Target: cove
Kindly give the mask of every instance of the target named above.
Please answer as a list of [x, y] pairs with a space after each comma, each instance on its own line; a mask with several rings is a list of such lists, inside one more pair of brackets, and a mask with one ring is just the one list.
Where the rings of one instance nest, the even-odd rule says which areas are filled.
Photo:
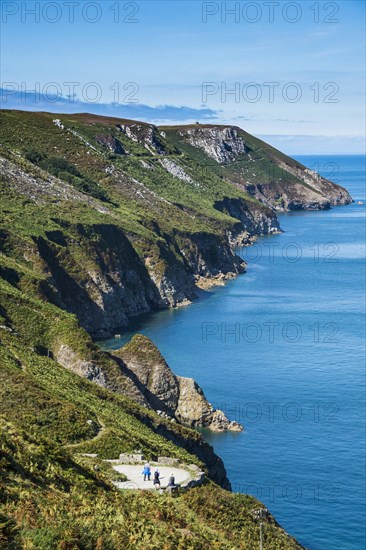
[[356, 203], [365, 200], [364, 180], [365, 158], [360, 156], [297, 157], [301, 162], [346, 187], [355, 200], [354, 204], [326, 211], [289, 213], [279, 215], [283, 234], [259, 239], [255, 245], [237, 252], [248, 262], [248, 273], [208, 292], [200, 292], [200, 298], [190, 307], [147, 315], [128, 327], [121, 339], [102, 342], [105, 349], [118, 348], [137, 331], [147, 335], [158, 347], [176, 374], [195, 378], [203, 389], [208, 399], [232, 419], [244, 424], [246, 432], [218, 434], [204, 431], [204, 435], [224, 462], [234, 491], [249, 493], [263, 501], [283, 527], [310, 550], [362, 550], [365, 546], [365, 483], [364, 479], [365, 437], [364, 293], [365, 275], [365, 206]]

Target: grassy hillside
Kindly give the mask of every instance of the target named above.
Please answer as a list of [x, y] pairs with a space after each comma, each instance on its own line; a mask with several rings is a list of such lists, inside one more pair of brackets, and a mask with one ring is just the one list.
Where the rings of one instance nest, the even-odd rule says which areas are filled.
[[[66, 453], [48, 442], [35, 439], [26, 432], [1, 419], [1, 458], [2, 474], [1, 478], [0, 547], [12, 550], [25, 548], [37, 550], [64, 549], [106, 549], [129, 548], [150, 549], [165, 548], [195, 549], [214, 548], [226, 549], [239, 548], [254, 548], [259, 542], [258, 526], [249, 512], [260, 505], [255, 499], [242, 495], [234, 495], [213, 485], [208, 485], [195, 489], [177, 498], [145, 492], [118, 492], [107, 480], [87, 467], [79, 464]], [[300, 547], [279, 528], [270, 515], [264, 522], [265, 547], [273, 549], [295, 549]]]
[[284, 162], [289, 161], [290, 166], [296, 166], [296, 162], [257, 138], [238, 128], [238, 136], [243, 139], [246, 147], [245, 153], [234, 155], [230, 162], [221, 163], [212, 158], [204, 151], [192, 145], [185, 138], [187, 131], [196, 132], [203, 132], [218, 128], [216, 126], [208, 125], [193, 125], [191, 126], [182, 126], [162, 127], [162, 129], [167, 135], [172, 143], [179, 145], [180, 149], [190, 156], [192, 156], [202, 165], [206, 165], [210, 170], [223, 178], [239, 183], [249, 183], [253, 184], [262, 183], [268, 183], [274, 180], [278, 182], [285, 181], [289, 181], [293, 183], [301, 181], [295, 176], [278, 166], [277, 161], [281, 160]]
[[[184, 159], [191, 167], [197, 180], [196, 184], [188, 185], [166, 171], [159, 163], [158, 155], [183, 162], [183, 153], [168, 145], [159, 135], [159, 150], [147, 149], [143, 134], [151, 127], [143, 123], [138, 123], [142, 142], [138, 143], [123, 133], [118, 127], [129, 121], [88, 115], [55, 115], [48, 113], [34, 113], [15, 111], [4, 111], [0, 114], [1, 130], [1, 144], [49, 172], [92, 196], [96, 196], [98, 188], [104, 202], [112, 205], [113, 212], [121, 212], [120, 222], [126, 230], [132, 229], [143, 234], [147, 219], [155, 220], [153, 209], [158, 206], [151, 203], [151, 195], [146, 199], [137, 193], [129, 176], [136, 179], [150, 190], [167, 201], [159, 211], [159, 225], [186, 230], [207, 230], [207, 224], [212, 228], [230, 227], [233, 221], [214, 208], [215, 201], [227, 196], [253, 201], [249, 195], [234, 188], [213, 173], [196, 164], [190, 159]], [[189, 215], [180, 207], [192, 208], [196, 215]], [[70, 168], [61, 165], [61, 159], [66, 160]], [[63, 127], [59, 127], [54, 121], [60, 119]], [[130, 218], [140, 223], [129, 225]], [[95, 186], [88, 191], [88, 183]], [[162, 201], [155, 197], [160, 206]]]

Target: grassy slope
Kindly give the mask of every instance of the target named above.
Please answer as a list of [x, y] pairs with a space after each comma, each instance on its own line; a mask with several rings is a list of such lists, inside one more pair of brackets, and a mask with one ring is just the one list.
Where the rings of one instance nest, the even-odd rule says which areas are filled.
[[[97, 474], [85, 465], [80, 465], [63, 450], [46, 441], [34, 439], [29, 433], [0, 418], [1, 430], [0, 437], [2, 475], [0, 479], [1, 496], [0, 529], [0, 547], [9, 550], [24, 548], [38, 550], [63, 549], [115, 549], [119, 548], [160, 549], [197, 549], [214, 548], [223, 549], [244, 548], [249, 550], [259, 543], [258, 527], [249, 512], [260, 504], [253, 498], [241, 495], [234, 495], [211, 485], [195, 489], [177, 499], [144, 492], [117, 492], [101, 474]], [[280, 550], [300, 548], [270, 518], [264, 522], [265, 543], [267, 548]]]
[[[143, 231], [147, 220], [155, 220], [150, 206], [125, 190], [119, 192], [113, 177], [106, 175], [106, 169], [112, 165], [146, 185], [152, 191], [173, 204], [164, 203], [164, 209], [160, 212], [159, 223], [166, 230], [179, 228], [190, 231], [220, 230], [233, 224], [235, 220], [213, 208], [215, 201], [225, 197], [238, 197], [261, 206], [258, 202], [242, 191], [225, 182], [212, 171], [208, 170], [188, 158], [184, 158], [168, 143], [163, 143], [167, 158], [185, 163], [193, 178], [199, 182], [198, 186], [190, 185], [174, 177], [161, 167], [157, 159], [141, 144], [133, 141], [116, 129], [116, 125], [126, 121], [87, 115], [54, 115], [46, 113], [30, 113], [15, 111], [4, 111], [0, 114], [1, 130], [1, 144], [22, 155], [31, 149], [35, 149], [41, 153], [64, 158], [75, 166], [84, 176], [97, 182], [108, 194], [119, 222], [127, 230], [132, 229], [137, 232]], [[101, 137], [117, 139], [129, 152], [129, 156], [113, 154], [97, 141]], [[64, 131], [56, 126], [52, 121], [59, 116], [65, 127]], [[140, 164], [141, 159], [151, 163], [152, 169], [145, 168]], [[178, 206], [193, 210], [194, 215], [187, 214]], [[130, 217], [134, 223], [133, 227], [129, 226]]]
[[180, 132], [188, 129], [217, 128], [215, 125], [194, 125], [192, 126], [179, 126], [161, 127], [172, 144], [179, 145], [180, 149], [193, 158], [202, 165], [206, 165], [210, 170], [222, 178], [226, 178], [233, 182], [244, 184], [249, 183], [254, 184], [258, 183], [265, 184], [273, 181], [295, 183], [308, 187], [301, 179], [278, 166], [279, 161], [284, 163], [293, 168], [301, 170], [306, 167], [259, 139], [237, 127], [239, 137], [243, 138], [245, 143], [249, 150], [250, 155], [238, 155], [235, 161], [225, 165], [220, 164], [200, 150], [184, 141]]

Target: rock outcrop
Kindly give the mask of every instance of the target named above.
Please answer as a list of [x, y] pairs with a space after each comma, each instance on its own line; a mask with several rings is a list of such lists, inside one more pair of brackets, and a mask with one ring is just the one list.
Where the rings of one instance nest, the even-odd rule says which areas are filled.
[[239, 136], [237, 127], [226, 127], [214, 126], [206, 127], [196, 126], [195, 128], [183, 129], [179, 131], [180, 135], [190, 143], [194, 147], [202, 149], [207, 155], [215, 161], [221, 164], [225, 164], [235, 160], [238, 155], [248, 154], [248, 149], [243, 139]]
[[60, 365], [72, 371], [82, 377], [86, 379], [103, 387], [108, 387], [108, 379], [106, 374], [98, 365], [91, 361], [83, 360], [79, 358], [73, 349], [69, 346], [62, 344], [55, 354], [55, 358]]
[[139, 404], [146, 408], [152, 409], [165, 419], [192, 427], [205, 427], [215, 431], [242, 431], [243, 427], [234, 421], [230, 421], [222, 411], [214, 409], [205, 396], [201, 388], [194, 379], [178, 376], [174, 374], [159, 351], [149, 338], [139, 334], [134, 336], [129, 343], [112, 354], [112, 361], [108, 363], [100, 356], [80, 357], [70, 344], [59, 342], [52, 350], [53, 357], [61, 366], [90, 381], [110, 390], [127, 395]]
[[148, 408], [154, 408], [146, 400], [140, 388], [136, 383], [135, 377], [131, 374], [130, 370], [126, 368], [124, 364], [105, 361], [103, 354], [90, 354], [90, 357], [80, 356], [70, 344], [58, 342], [52, 351], [53, 356], [59, 365], [88, 380], [102, 387], [117, 393], [121, 393], [129, 397], [142, 406]]
[[264, 204], [276, 211], [311, 210], [325, 210], [338, 205], [348, 204], [352, 201], [346, 190], [339, 186], [332, 184], [325, 179], [318, 176], [312, 180], [312, 186], [292, 181], [285, 181], [268, 183], [252, 184], [246, 184], [243, 186], [248, 193]]
[[245, 203], [234, 198], [227, 198], [215, 202], [215, 208], [224, 213], [228, 213], [234, 218], [240, 221], [237, 227], [237, 234], [232, 236], [237, 238], [235, 244], [248, 244], [258, 236], [271, 235], [282, 232], [281, 231], [278, 219], [274, 212], [263, 206], [261, 209], [256, 203], [254, 208], [250, 203]]
[[117, 124], [116, 128], [134, 142], [140, 144], [148, 150], [152, 155], [163, 155], [167, 153], [167, 151], [161, 135], [156, 127], [152, 125], [139, 123], [132, 123], [128, 124]]
[[183, 423], [195, 427], [206, 427], [214, 431], [243, 431], [243, 426], [234, 421], [230, 421], [222, 411], [214, 409], [212, 405], [208, 402], [202, 390], [195, 380], [191, 378], [186, 378], [177, 376], [179, 391], [179, 395], [177, 407], [175, 413], [175, 417]]
[[224, 431], [229, 430], [240, 431], [244, 428], [238, 423], [229, 421], [223, 412], [215, 409], [207, 400], [201, 388], [193, 379], [176, 376], [171, 370], [155, 345], [146, 337], [142, 335], [135, 335], [129, 344], [128, 344], [115, 353], [133, 373], [138, 380], [137, 385], [140, 391], [144, 396], [149, 405], [160, 414], [186, 425], [194, 427], [206, 427], [215, 431]]
[[173, 161], [167, 158], [164, 158], [160, 160], [160, 164], [171, 174], [175, 177], [185, 182], [190, 183], [194, 183], [194, 180], [187, 174], [183, 168]]

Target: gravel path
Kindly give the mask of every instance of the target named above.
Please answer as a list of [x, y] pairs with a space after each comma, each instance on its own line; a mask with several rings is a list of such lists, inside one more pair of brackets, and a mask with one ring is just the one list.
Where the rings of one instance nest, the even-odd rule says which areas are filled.
[[[118, 472], [122, 473], [127, 476], [128, 481], [116, 483], [116, 486], [121, 489], [153, 489], [153, 473], [156, 466], [152, 465], [152, 470], [151, 481], [145, 480], [144, 482], [142, 473], [143, 465], [117, 465], [112, 467]], [[170, 476], [174, 475], [176, 484], [181, 484], [192, 479], [192, 474], [186, 470], [180, 468], [164, 466], [158, 466], [160, 474], [160, 481], [162, 489], [166, 488], [168, 484]]]

